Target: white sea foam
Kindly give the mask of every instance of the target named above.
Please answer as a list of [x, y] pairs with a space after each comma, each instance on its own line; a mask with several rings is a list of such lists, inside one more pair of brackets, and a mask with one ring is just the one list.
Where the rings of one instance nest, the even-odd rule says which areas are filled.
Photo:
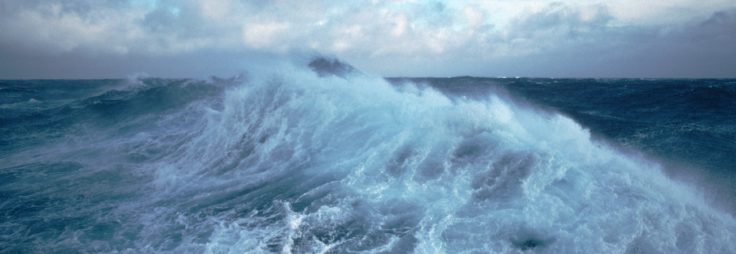
[[191, 127], [197, 133], [174, 153], [155, 164], [157, 183], [162, 196], [172, 198], [191, 197], [193, 203], [220, 200], [232, 211], [214, 215], [214, 230], [205, 246], [210, 253], [275, 252], [289, 253], [366, 252], [471, 253], [475, 252], [596, 253], [728, 253], [736, 248], [736, 224], [731, 216], [711, 208], [686, 186], [668, 179], [655, 163], [627, 156], [604, 144], [592, 141], [589, 132], [567, 117], [527, 109], [494, 95], [485, 100], [450, 99], [431, 88], [400, 92], [382, 79], [360, 76], [348, 78], [320, 77], [308, 71], [286, 68], [270, 76], [252, 76], [244, 85], [229, 89], [221, 109], [207, 109], [206, 121]]
[[[280, 66], [249, 74], [240, 85], [217, 86], [226, 92], [189, 103], [184, 108], [128, 118], [105, 128], [80, 126], [56, 144], [22, 152], [5, 159], [5, 167], [31, 165], [34, 170], [49, 168], [48, 176], [42, 174], [17, 189], [44, 189], [49, 196], [69, 203], [32, 219], [54, 221], [81, 214], [93, 222], [67, 223], [55, 242], [37, 247], [40, 252], [69, 248], [91, 251], [234, 253], [476, 253], [729, 253], [736, 248], [736, 221], [728, 214], [712, 208], [687, 185], [667, 179], [656, 163], [622, 153], [593, 139], [588, 131], [569, 118], [516, 105], [500, 95], [492, 95], [483, 100], [450, 97], [427, 87], [393, 86], [382, 79], [365, 75], [319, 76], [303, 68]], [[161, 88], [159, 83], [117, 92], [143, 93]], [[68, 170], [57, 179], [54, 170]], [[56, 169], [42, 163], [59, 162]]]

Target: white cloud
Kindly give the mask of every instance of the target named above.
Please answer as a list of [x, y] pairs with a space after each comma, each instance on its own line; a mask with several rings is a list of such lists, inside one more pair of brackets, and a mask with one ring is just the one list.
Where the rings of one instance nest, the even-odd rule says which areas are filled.
[[261, 48], [282, 49], [280, 45], [282, 45], [283, 41], [289, 32], [290, 25], [284, 22], [270, 21], [257, 23], [255, 22], [244, 24], [243, 39], [247, 46], [255, 48]]
[[452, 61], [481, 63], [536, 56], [553, 52], [565, 52], [570, 48], [602, 44], [619, 47], [633, 41], [683, 30], [707, 19], [717, 11], [736, 8], [736, 3], [731, 0], [705, 0], [640, 1], [630, 0], [592, 1], [575, 0], [562, 2], [546, 0], [494, 1], [345, 1], [337, 2], [284, 0], [280, 1], [196, 0], [79, 0], [59, 1], [30, 0], [0, 3], [0, 44], [54, 54], [69, 52], [104, 54], [176, 55], [205, 50], [284, 52], [314, 50], [346, 58], [375, 71], [384, 73], [389, 69], [401, 71], [409, 68], [396, 65], [431, 61], [448, 62]]

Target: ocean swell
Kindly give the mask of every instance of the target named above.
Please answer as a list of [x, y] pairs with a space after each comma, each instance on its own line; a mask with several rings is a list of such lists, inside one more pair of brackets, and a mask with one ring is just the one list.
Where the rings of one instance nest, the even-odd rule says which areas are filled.
[[[244, 253], [385, 253], [522, 253], [728, 253], [736, 248], [736, 223], [730, 215], [711, 208], [687, 186], [664, 177], [656, 163], [622, 154], [604, 143], [592, 141], [588, 131], [567, 117], [531, 109], [494, 94], [482, 99], [451, 98], [433, 89], [409, 84], [399, 88], [382, 79], [360, 74], [349, 76], [318, 75], [306, 69], [285, 67], [266, 75], [253, 74], [241, 84], [221, 87], [208, 95], [176, 103], [176, 110], [158, 109], [153, 116], [112, 119], [137, 125], [106, 125], [83, 141], [64, 141], [44, 149], [44, 161], [66, 162], [63, 171], [80, 172], [78, 177], [67, 177], [71, 181], [107, 179], [108, 186], [74, 186], [91, 191], [92, 200], [66, 206], [87, 206], [96, 209], [66, 213], [95, 218], [82, 226], [56, 235], [54, 239], [38, 238], [37, 243], [54, 243], [34, 250], [66, 248], [105, 251]], [[62, 218], [67, 215], [47, 211], [51, 215]]]

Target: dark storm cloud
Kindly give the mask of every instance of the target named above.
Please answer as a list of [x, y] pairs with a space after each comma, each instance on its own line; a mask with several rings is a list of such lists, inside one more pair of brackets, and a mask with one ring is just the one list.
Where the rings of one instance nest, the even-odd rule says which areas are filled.
[[[736, 32], [734, 28], [736, 24], [736, 10], [732, 10], [719, 11], [705, 21], [672, 28], [634, 28], [630, 27], [618, 28], [604, 28], [586, 41], [575, 46], [547, 56], [549, 62], [554, 62], [555, 58], [572, 63], [576, 63], [580, 70], [572, 76], [591, 76], [584, 73], [598, 73], [594, 76], [632, 77], [736, 77]], [[557, 72], [566, 72], [561, 65]]]

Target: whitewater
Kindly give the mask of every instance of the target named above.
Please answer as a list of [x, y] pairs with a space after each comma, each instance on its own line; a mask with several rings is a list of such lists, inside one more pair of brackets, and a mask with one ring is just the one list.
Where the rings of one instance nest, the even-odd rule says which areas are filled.
[[668, 178], [659, 162], [621, 151], [604, 140], [592, 138], [589, 130], [564, 115], [515, 102], [508, 94], [492, 93], [479, 99], [449, 95], [419, 82], [404, 81], [398, 84], [344, 67], [323, 69], [283, 64], [232, 79], [174, 80], [134, 78], [111, 85], [69, 87], [61, 100], [34, 99], [2, 104], [4, 141], [0, 158], [0, 213], [0, 252], [245, 253], [733, 253], [736, 248], [736, 221], [731, 213], [715, 208], [690, 184]]

